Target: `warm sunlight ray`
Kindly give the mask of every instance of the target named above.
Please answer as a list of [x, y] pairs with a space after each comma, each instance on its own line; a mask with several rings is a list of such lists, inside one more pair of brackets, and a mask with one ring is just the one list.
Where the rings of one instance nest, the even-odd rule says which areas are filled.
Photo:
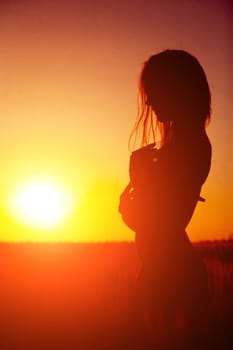
[[14, 216], [24, 223], [32, 227], [44, 229], [51, 228], [59, 225], [71, 214], [73, 205], [72, 197], [67, 190], [55, 181], [44, 179], [35, 179], [24, 183], [16, 190], [10, 203], [10, 210]]

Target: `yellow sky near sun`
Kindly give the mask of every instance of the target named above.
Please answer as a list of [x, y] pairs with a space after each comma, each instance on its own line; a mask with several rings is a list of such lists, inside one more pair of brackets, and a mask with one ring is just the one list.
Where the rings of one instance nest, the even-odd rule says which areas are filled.
[[[30, 2], [25, 0], [0, 7], [0, 93], [1, 98], [0, 109], [1, 122], [0, 133], [1, 164], [0, 183], [0, 223], [0, 241], [49, 240], [87, 241], [124, 240], [133, 239], [134, 235], [122, 222], [117, 210], [120, 193], [128, 180], [128, 137], [137, 112], [137, 81], [142, 62], [152, 53], [168, 47], [186, 49], [198, 57], [206, 72], [212, 92], [213, 104], [213, 116], [208, 131], [213, 147], [213, 160], [211, 172], [201, 194], [206, 198], [206, 203], [200, 203], [187, 230], [193, 240], [228, 237], [233, 232], [232, 203], [233, 194], [232, 127], [232, 96], [229, 34], [231, 29], [227, 3], [212, 5], [211, 12], [207, 5], [191, 1], [185, 9], [178, 0], [173, 11], [166, 12], [167, 0], [162, 3], [148, 2], [147, 8], [141, 11], [142, 1], [113, 2], [111, 7], [98, 0], [91, 8], [87, 3], [77, 6], [76, 2], [62, 0], [56, 3], [48, 1]], [[80, 200], [69, 218], [57, 228], [45, 230], [31, 228], [12, 217], [7, 209], [7, 202], [13, 189], [37, 176], [48, 176], [59, 182]], [[216, 50], [219, 44], [222, 50]]]

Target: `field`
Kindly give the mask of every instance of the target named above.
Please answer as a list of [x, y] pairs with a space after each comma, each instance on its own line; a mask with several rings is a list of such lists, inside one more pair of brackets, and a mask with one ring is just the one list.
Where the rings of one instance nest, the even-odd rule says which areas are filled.
[[[131, 346], [130, 298], [134, 279], [137, 268], [137, 256], [133, 243], [69, 244], [65, 243], [41, 244], [24, 243], [26, 244], [0, 244], [0, 350], [52, 350], [95, 349], [123, 349], [140, 348]], [[202, 242], [195, 245], [207, 266], [211, 295], [208, 327], [211, 335], [211, 345], [205, 349], [232, 349], [233, 329], [233, 240], [228, 241]]]

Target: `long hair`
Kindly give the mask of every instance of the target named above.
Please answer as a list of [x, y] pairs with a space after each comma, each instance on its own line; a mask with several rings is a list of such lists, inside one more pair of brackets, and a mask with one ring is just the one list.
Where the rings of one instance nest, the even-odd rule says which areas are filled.
[[[130, 136], [129, 145], [131, 146], [132, 139], [134, 138], [134, 146], [139, 140], [140, 146], [145, 146], [150, 143], [154, 143], [159, 147], [164, 146], [172, 137], [173, 124], [174, 120], [168, 120], [160, 122], [148, 101], [148, 94], [153, 96], [154, 100], [166, 99], [166, 103], [169, 104], [174, 111], [184, 111], [179, 116], [179, 123], [183, 124], [187, 123], [198, 126], [206, 126], [210, 120], [211, 110], [211, 96], [209, 87], [204, 70], [197, 59], [193, 56], [185, 51], [181, 50], [166, 50], [152, 56], [145, 62], [139, 79], [138, 90], [138, 113], [135, 125]], [[157, 91], [162, 88], [163, 94], [161, 97], [161, 93], [157, 97]]]

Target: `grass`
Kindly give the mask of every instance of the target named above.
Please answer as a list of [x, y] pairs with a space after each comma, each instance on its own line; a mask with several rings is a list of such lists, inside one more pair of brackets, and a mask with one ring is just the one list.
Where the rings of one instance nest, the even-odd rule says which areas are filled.
[[[123, 349], [140, 348], [136, 334], [134, 338], [136, 344], [132, 345], [132, 340], [129, 336], [131, 327], [130, 320], [130, 297], [135, 274], [137, 269], [137, 256], [133, 243], [72, 244], [61, 243], [55, 244], [26, 244], [0, 244], [0, 332], [1, 350], [47, 350], [100, 349]], [[231, 349], [230, 345], [233, 333], [233, 240], [213, 242], [201, 242], [195, 245], [206, 265], [208, 272], [211, 295], [211, 305], [207, 326], [211, 335], [210, 350], [217, 349]]]

